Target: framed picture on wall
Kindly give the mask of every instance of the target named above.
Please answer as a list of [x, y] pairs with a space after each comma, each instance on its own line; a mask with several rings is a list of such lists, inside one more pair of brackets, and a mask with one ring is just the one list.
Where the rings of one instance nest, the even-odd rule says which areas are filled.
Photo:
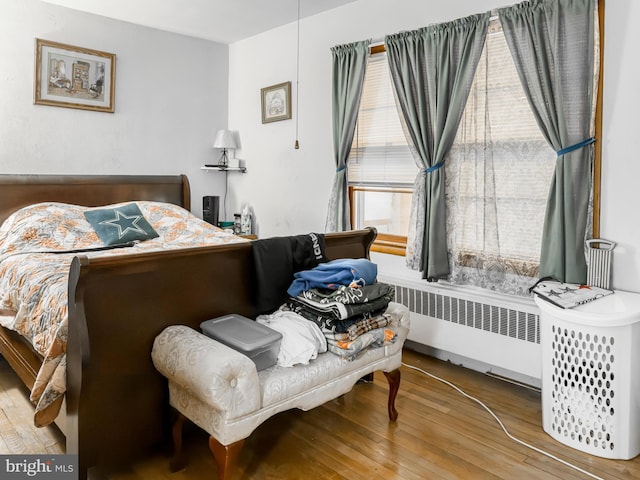
[[263, 124], [282, 120], [291, 119], [291, 81], [263, 88], [261, 90], [262, 122]]
[[35, 70], [35, 81], [34, 104], [45, 105], [98, 111], [114, 113], [115, 74], [115, 54], [53, 42], [41, 39], [36, 39]]

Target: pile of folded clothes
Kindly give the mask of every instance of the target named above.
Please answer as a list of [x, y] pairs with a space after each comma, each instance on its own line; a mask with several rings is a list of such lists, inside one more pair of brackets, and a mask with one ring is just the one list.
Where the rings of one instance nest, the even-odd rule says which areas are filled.
[[[340, 259], [318, 264], [312, 269], [296, 272], [292, 283], [287, 292], [289, 297], [277, 311], [269, 315], [261, 315], [256, 320], [282, 332], [281, 357], [278, 361], [279, 365], [304, 363], [327, 350], [351, 361], [368, 348], [394, 342], [396, 333], [387, 327], [391, 324], [391, 316], [385, 313], [389, 303], [394, 299], [394, 287], [377, 281], [377, 265], [366, 259]], [[287, 334], [293, 329], [300, 333], [300, 318], [308, 321], [305, 330], [313, 329], [315, 333], [305, 336], [306, 340], [296, 339], [290, 342], [286, 342]], [[319, 340], [318, 330], [325, 341]]]

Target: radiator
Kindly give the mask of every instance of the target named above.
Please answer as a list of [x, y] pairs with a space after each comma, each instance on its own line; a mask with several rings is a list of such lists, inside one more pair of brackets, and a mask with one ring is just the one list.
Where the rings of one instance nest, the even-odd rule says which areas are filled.
[[395, 300], [407, 306], [411, 312], [433, 318], [516, 339], [539, 344], [540, 340], [539, 314], [487, 303], [481, 302], [444, 294], [418, 290], [412, 288], [395, 285]]
[[409, 336], [409, 345], [418, 346], [415, 349], [452, 363], [476, 370], [496, 375], [539, 388], [541, 384], [541, 367], [540, 325], [538, 311], [533, 301], [516, 301], [497, 294], [485, 295], [474, 292], [470, 293], [454, 288], [442, 288], [425, 282], [407, 286], [387, 281], [395, 286], [395, 301], [408, 307], [411, 312], [411, 330]]

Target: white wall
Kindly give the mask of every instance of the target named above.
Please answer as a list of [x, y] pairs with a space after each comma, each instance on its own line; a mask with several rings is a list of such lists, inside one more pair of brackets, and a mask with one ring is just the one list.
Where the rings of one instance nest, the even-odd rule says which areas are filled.
[[[113, 174], [187, 174], [191, 182], [193, 211], [201, 215], [203, 194], [223, 194], [224, 177], [199, 170], [202, 164], [216, 160], [216, 153], [212, 147], [215, 131], [226, 127], [228, 116], [228, 46], [95, 16], [33, 0], [0, 0], [0, 143], [0, 173]], [[34, 53], [35, 37], [116, 54], [115, 114], [38, 105], [33, 104]]]
[[[334, 172], [331, 125], [331, 46], [369, 38], [380, 39], [386, 34], [412, 29], [485, 11], [518, 2], [506, 0], [449, 0], [445, 2], [425, 2], [421, 0], [396, 0], [391, 8], [383, 0], [362, 0], [301, 21], [299, 107], [300, 150], [294, 151], [296, 103], [296, 25], [292, 24], [231, 45], [230, 54], [229, 126], [240, 133], [243, 148], [236, 153], [247, 161], [248, 174], [230, 179], [232, 210], [247, 202], [255, 208], [260, 236], [282, 235], [324, 230], [327, 200], [332, 184]], [[637, 182], [640, 175], [638, 121], [640, 65], [635, 60], [634, 47], [640, 43], [640, 30], [630, 27], [640, 21], [640, 4], [631, 0], [608, 0], [606, 4], [604, 123], [603, 145], [602, 220], [601, 236], [619, 243], [614, 252], [613, 286], [618, 289], [640, 291], [640, 223], [635, 212]], [[294, 119], [262, 125], [260, 113], [260, 88], [288, 80], [293, 81]]]
[[637, 61], [637, 47], [640, 43], [640, 30], [636, 27], [640, 19], [640, 3], [635, 0], [608, 0], [605, 5], [605, 52], [603, 132], [602, 216], [601, 236], [617, 243], [613, 253], [613, 287], [617, 289], [640, 292], [640, 216], [636, 210], [639, 202], [640, 156], [640, 138], [638, 134], [640, 101], [640, 65]]

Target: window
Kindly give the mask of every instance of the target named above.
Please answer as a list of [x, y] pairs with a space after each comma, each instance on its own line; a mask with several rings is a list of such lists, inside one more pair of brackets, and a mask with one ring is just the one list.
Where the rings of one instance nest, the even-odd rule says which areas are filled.
[[393, 92], [386, 55], [383, 48], [374, 48], [369, 58], [355, 133], [348, 163], [348, 178], [351, 206], [352, 227], [357, 228], [371, 226], [377, 228], [378, 236], [372, 250], [404, 255], [409, 221], [413, 183], [418, 170], [400, 122]]
[[[498, 19], [492, 19], [484, 48], [454, 145], [445, 161], [447, 228], [451, 283], [470, 284], [518, 295], [526, 295], [532, 279], [538, 277], [542, 232], [548, 194], [557, 158], [556, 154], [544, 139], [530, 109]], [[355, 227], [376, 226], [382, 239], [371, 249], [404, 254], [409, 223], [413, 182], [418, 171], [405, 138], [397, 111], [386, 56], [383, 47], [370, 55], [357, 126], [349, 162], [348, 177], [352, 210], [352, 223]], [[596, 25], [594, 82], [598, 82], [595, 109], [595, 137], [600, 138], [601, 126], [602, 80], [598, 74], [602, 62], [601, 35], [602, 25]], [[594, 159], [592, 229], [594, 239], [599, 235], [600, 145], [596, 144]], [[599, 17], [603, 7], [599, 1]]]
[[[538, 274], [542, 232], [548, 194], [557, 158], [556, 154], [543, 137], [532, 113], [522, 87], [498, 19], [490, 22], [490, 27], [455, 141], [445, 163], [446, 172], [447, 240], [451, 273], [450, 280], [457, 284], [470, 284], [523, 294]], [[514, 290], [513, 284], [522, 284]]]

